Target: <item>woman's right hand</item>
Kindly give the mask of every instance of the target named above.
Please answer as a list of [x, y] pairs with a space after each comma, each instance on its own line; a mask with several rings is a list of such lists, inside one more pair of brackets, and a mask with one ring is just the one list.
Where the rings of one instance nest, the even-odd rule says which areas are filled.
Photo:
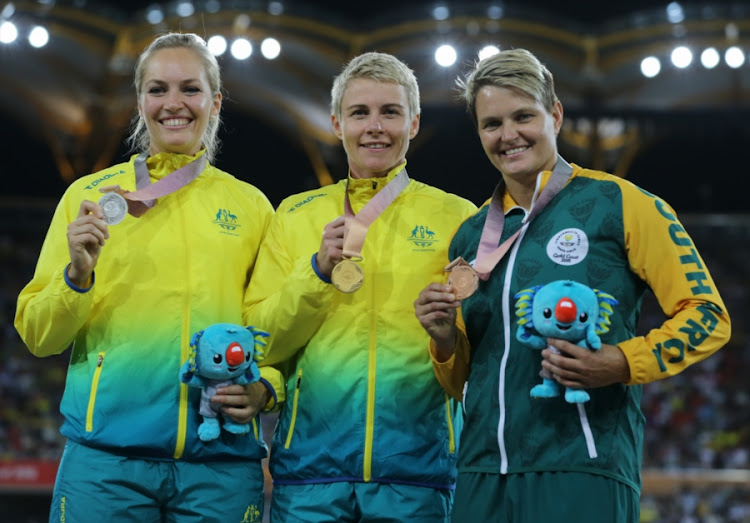
[[94, 202], [87, 200], [82, 200], [77, 218], [68, 225], [67, 236], [71, 263], [67, 271], [69, 280], [75, 285], [83, 288], [87, 287], [96, 265], [102, 248], [109, 237], [108, 226], [103, 219], [104, 215], [100, 206]]
[[421, 291], [414, 303], [415, 313], [420, 323], [434, 341], [439, 354], [449, 355], [453, 353], [456, 337], [456, 327], [457, 309], [461, 306], [461, 302], [457, 299], [450, 285], [438, 283], [431, 283]]
[[321, 273], [330, 278], [335, 265], [342, 260], [342, 256], [344, 240], [345, 220], [345, 216], [339, 216], [325, 226], [319, 250], [316, 256], [316, 264]]

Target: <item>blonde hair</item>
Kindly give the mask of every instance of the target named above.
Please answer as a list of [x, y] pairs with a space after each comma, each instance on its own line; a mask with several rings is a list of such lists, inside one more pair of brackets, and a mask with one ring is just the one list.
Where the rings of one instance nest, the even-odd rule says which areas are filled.
[[476, 112], [476, 97], [479, 90], [486, 85], [500, 87], [515, 88], [529, 96], [542, 105], [550, 113], [558, 99], [554, 87], [554, 80], [552, 74], [532, 53], [525, 49], [511, 49], [499, 52], [476, 63], [474, 69], [468, 73], [465, 79], [457, 78], [457, 84], [462, 91], [461, 98], [465, 101], [468, 112], [476, 127], [478, 123]]
[[[222, 86], [220, 69], [217, 59], [209, 50], [205, 41], [195, 33], [167, 33], [156, 38], [139, 56], [135, 65], [134, 84], [137, 98], [139, 101], [143, 93], [142, 88], [146, 67], [149, 61], [158, 50], [176, 48], [185, 48], [193, 51], [200, 59], [207, 77], [212, 98], [221, 92]], [[148, 151], [150, 146], [150, 136], [144, 121], [140, 115], [136, 115], [131, 124], [131, 133], [127, 140], [132, 150], [139, 153]], [[202, 144], [206, 151], [205, 155], [207, 160], [212, 164], [219, 147], [218, 131], [221, 122], [220, 115], [210, 118], [202, 139]]]
[[341, 105], [348, 83], [352, 80], [361, 78], [374, 80], [380, 82], [391, 82], [405, 87], [409, 106], [410, 118], [414, 118], [421, 113], [419, 88], [414, 72], [405, 64], [397, 58], [389, 54], [374, 52], [368, 52], [354, 58], [346, 64], [342, 71], [335, 79], [331, 91], [331, 113], [339, 120], [341, 116]]

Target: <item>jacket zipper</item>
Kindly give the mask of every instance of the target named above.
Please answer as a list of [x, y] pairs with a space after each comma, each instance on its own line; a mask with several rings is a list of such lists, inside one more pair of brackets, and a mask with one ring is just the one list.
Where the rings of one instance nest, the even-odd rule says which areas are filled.
[[98, 352], [98, 359], [92, 380], [86, 418], [86, 432], [90, 432], [93, 431], [93, 416], [99, 380], [102, 369], [105, 352]]
[[298, 372], [294, 395], [293, 402], [291, 418], [289, 428], [284, 447], [287, 450], [290, 446], [290, 445], [295, 425], [297, 413], [298, 399], [303, 371], [300, 367]]

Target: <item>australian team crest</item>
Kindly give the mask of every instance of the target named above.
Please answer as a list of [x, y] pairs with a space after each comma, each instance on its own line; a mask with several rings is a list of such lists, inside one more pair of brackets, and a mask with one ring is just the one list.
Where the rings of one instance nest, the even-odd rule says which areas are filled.
[[227, 209], [219, 209], [216, 214], [215, 220], [212, 222], [227, 230], [233, 231], [241, 226], [237, 221], [237, 216]]
[[429, 247], [439, 241], [436, 237], [435, 231], [430, 230], [429, 226], [425, 225], [416, 225], [411, 232], [411, 236], [407, 239], [412, 242], [417, 246], [423, 248]]

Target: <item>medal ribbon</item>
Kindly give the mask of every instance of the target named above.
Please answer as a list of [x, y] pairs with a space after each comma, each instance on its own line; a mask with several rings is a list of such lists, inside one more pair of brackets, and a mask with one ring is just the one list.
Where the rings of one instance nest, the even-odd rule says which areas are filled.
[[374, 222], [377, 218], [396, 198], [408, 185], [409, 179], [405, 167], [355, 215], [352, 209], [348, 193], [348, 181], [346, 186], [344, 202], [345, 218], [345, 229], [344, 236], [343, 257], [361, 259], [361, 252], [369, 226]]
[[498, 246], [504, 227], [504, 214], [502, 206], [502, 200], [505, 188], [505, 184], [502, 179], [495, 188], [491, 200], [479, 244], [474, 268], [482, 280], [486, 281], [497, 264], [507, 252], [521, 232], [527, 228], [531, 220], [542, 211], [547, 204], [556, 196], [569, 179], [573, 171], [572, 167], [558, 154], [557, 161], [549, 180], [538, 198], [533, 198], [531, 209], [524, 219], [518, 231]]
[[128, 213], [135, 217], [140, 217], [153, 207], [156, 203], [156, 199], [169, 194], [187, 185], [203, 171], [207, 162], [204, 154], [152, 184], [146, 162], [149, 153], [143, 153], [134, 160], [137, 190], [133, 192], [122, 189], [117, 185], [101, 188], [99, 192], [116, 192], [120, 194], [126, 199], [128, 206]]

